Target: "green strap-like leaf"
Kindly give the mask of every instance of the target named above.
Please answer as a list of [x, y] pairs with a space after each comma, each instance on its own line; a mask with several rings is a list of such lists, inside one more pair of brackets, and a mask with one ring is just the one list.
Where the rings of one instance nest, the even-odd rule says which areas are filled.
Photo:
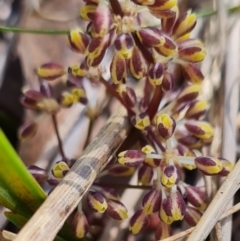
[[[2, 196], [5, 195], [6, 199], [5, 201], [9, 200], [9, 204], [8, 208], [15, 212], [22, 208], [24, 210], [28, 210], [34, 212], [42, 203], [46, 198], [46, 194], [37, 182], [29, 172], [5, 136], [2, 130], [0, 130], [0, 187], [0, 193], [2, 190], [2, 195], [0, 194], [0, 202], [2, 202], [1, 196]], [[16, 201], [11, 203], [10, 197]], [[7, 206], [6, 203], [1, 203], [5, 206]]]

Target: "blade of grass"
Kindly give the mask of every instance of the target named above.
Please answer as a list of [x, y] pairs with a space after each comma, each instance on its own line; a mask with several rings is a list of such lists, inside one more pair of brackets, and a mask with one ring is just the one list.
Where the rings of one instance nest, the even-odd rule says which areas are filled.
[[0, 130], [0, 154], [1, 158], [0, 179], [0, 183], [3, 189], [7, 190], [10, 197], [11, 195], [19, 201], [20, 205], [24, 204], [24, 209], [30, 208], [28, 210], [35, 211], [39, 207], [46, 198], [46, 194], [37, 182], [29, 172], [7, 139], [2, 130]]

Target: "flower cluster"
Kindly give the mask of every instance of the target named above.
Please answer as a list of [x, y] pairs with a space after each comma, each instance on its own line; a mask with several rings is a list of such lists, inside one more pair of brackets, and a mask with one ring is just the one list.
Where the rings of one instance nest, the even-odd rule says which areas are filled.
[[[206, 51], [201, 41], [191, 37], [191, 32], [196, 24], [196, 17], [192, 12], [180, 13], [177, 4], [177, 0], [84, 0], [85, 4], [80, 11], [81, 18], [88, 22], [86, 29], [74, 29], [69, 32], [68, 38], [70, 47], [84, 56], [82, 62], [66, 69], [54, 63], [44, 64], [37, 69], [37, 73], [40, 78], [49, 81], [67, 75], [67, 88], [56, 101], [53, 97], [49, 85], [41, 84], [40, 91], [29, 90], [25, 92], [22, 102], [26, 108], [44, 111], [54, 115], [60, 107], [69, 107], [75, 103], [80, 102], [84, 104], [88, 103], [82, 81], [85, 77], [93, 83], [103, 83], [111, 95], [117, 98], [127, 110], [132, 125], [140, 132], [139, 149], [132, 149], [118, 153], [118, 162], [108, 166], [101, 174], [119, 177], [132, 175], [137, 168], [139, 186], [149, 187], [149, 191], [144, 195], [141, 208], [131, 217], [129, 228], [135, 235], [144, 229], [152, 215], [158, 213], [159, 223], [156, 229], [156, 240], [169, 236], [171, 232], [169, 225], [173, 222], [184, 219], [189, 225], [195, 225], [198, 221], [206, 206], [206, 195], [204, 190], [186, 183], [184, 168], [189, 170], [198, 169], [205, 175], [218, 175], [225, 176], [232, 170], [233, 166], [230, 162], [222, 158], [203, 156], [202, 147], [210, 144], [214, 134], [213, 128], [205, 119], [205, 115], [209, 107], [208, 103], [201, 99], [201, 84], [204, 78], [197, 64], [205, 58]], [[118, 197], [107, 189], [97, 186], [86, 194], [85, 198], [88, 206], [91, 210], [102, 214], [106, 213], [111, 217], [117, 220], [127, 219], [127, 209], [120, 201]], [[73, 229], [77, 237], [84, 237], [88, 231], [88, 220], [83, 211], [83, 204], [80, 203], [77, 211], [74, 215], [72, 222]], [[63, 178], [73, 163], [64, 157], [62, 161], [56, 163], [52, 169], [52, 173], [55, 178]], [[186, 81], [181, 86], [176, 79], [176, 66], [180, 66]], [[36, 129], [35, 125], [27, 125], [22, 132], [23, 138]], [[143, 83], [141, 93], [132, 85], [130, 79], [136, 79]], [[108, 81], [102, 77], [104, 72], [109, 72], [111, 77]], [[157, 22], [155, 26], [148, 25], [151, 21]], [[106, 66], [104, 60], [107, 55], [109, 62]], [[143, 16], [147, 15], [151, 17], [150, 21]]]

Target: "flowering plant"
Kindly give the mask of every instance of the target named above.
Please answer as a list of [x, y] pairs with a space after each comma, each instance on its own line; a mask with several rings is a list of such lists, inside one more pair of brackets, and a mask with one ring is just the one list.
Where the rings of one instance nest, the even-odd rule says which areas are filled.
[[[105, 175], [122, 177], [133, 175], [136, 169], [138, 173], [138, 182], [140, 187], [148, 187], [149, 191], [144, 195], [141, 206], [130, 219], [129, 229], [134, 235], [144, 230], [152, 215], [158, 212], [159, 222], [155, 234], [157, 240], [170, 236], [171, 232], [170, 224], [176, 221], [184, 219], [189, 225], [195, 225], [198, 221], [206, 206], [206, 195], [204, 190], [186, 183], [184, 169], [192, 170], [197, 168], [205, 175], [218, 175], [225, 176], [232, 170], [233, 165], [223, 158], [210, 157], [202, 155], [202, 147], [210, 144], [214, 134], [213, 128], [204, 117], [210, 105], [201, 98], [201, 84], [204, 78], [197, 64], [204, 59], [206, 52], [203, 43], [199, 40], [191, 37], [191, 32], [196, 24], [196, 16], [190, 12], [182, 13], [178, 11], [177, 0], [125, 0], [121, 1], [113, 0], [85, 0], [85, 4], [80, 11], [81, 18], [88, 22], [86, 29], [74, 29], [69, 32], [68, 38], [70, 47], [84, 56], [84, 60], [79, 64], [66, 68], [54, 63], [48, 63], [41, 66], [36, 70], [40, 80], [40, 90], [26, 90], [22, 99], [22, 104], [27, 108], [48, 113], [52, 116], [58, 138], [62, 160], [56, 163], [52, 169], [53, 178], [46, 174], [44, 170], [34, 166], [28, 168], [38, 181], [45, 181], [54, 186], [69, 170], [76, 160], [65, 156], [57, 129], [56, 115], [60, 108], [66, 108], [78, 103], [85, 104], [87, 109], [90, 101], [87, 97], [83, 81], [86, 77], [94, 86], [101, 82], [105, 86], [109, 94], [118, 99], [122, 105], [126, 108], [130, 122], [139, 132], [138, 148], [122, 151], [117, 154], [118, 163], [113, 160], [100, 175], [99, 179]], [[86, 203], [91, 210], [102, 214], [107, 213], [112, 219], [121, 220], [128, 218], [127, 209], [113, 190], [102, 187], [98, 179], [85, 196]], [[85, 203], [81, 202], [71, 219], [72, 227], [77, 237], [82, 238], [89, 234], [94, 235], [89, 226], [90, 214], [85, 215]], [[54, 96], [50, 82], [63, 76], [67, 76], [66, 87], [59, 97]], [[37, 128], [36, 123], [31, 123], [21, 128], [21, 136], [25, 138], [33, 135]], [[176, 70], [180, 65], [184, 78], [184, 83], [180, 84], [177, 79]], [[98, 112], [86, 112], [92, 120]], [[152, 21], [145, 19], [146, 14]], [[157, 22], [154, 26], [148, 22]], [[103, 77], [109, 75], [108, 79]]]

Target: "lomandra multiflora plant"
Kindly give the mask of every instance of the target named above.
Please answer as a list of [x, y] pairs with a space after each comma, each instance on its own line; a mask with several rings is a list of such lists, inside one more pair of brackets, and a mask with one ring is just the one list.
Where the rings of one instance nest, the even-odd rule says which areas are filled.
[[[127, 111], [129, 120], [138, 131], [138, 148], [126, 150], [117, 154], [117, 161], [113, 161], [99, 176], [109, 175], [118, 177], [131, 176], [137, 170], [139, 188], [148, 189], [143, 197], [141, 206], [129, 220], [129, 229], [134, 235], [145, 230], [150, 219], [158, 214], [158, 223], [155, 227], [155, 236], [157, 240], [170, 236], [171, 232], [170, 224], [176, 221], [184, 219], [189, 225], [195, 225], [200, 218], [206, 206], [206, 195], [204, 189], [187, 184], [184, 180], [185, 176], [185, 169], [192, 170], [197, 168], [205, 175], [216, 175], [225, 176], [234, 168], [230, 162], [222, 158], [203, 156], [201, 151], [203, 147], [211, 143], [214, 133], [213, 127], [204, 118], [209, 106], [207, 102], [201, 98], [201, 85], [204, 77], [199, 68], [198, 63], [204, 59], [206, 52], [203, 43], [199, 40], [191, 37], [191, 32], [196, 24], [196, 16], [190, 12], [183, 13], [179, 12], [177, 0], [125, 0], [121, 1], [113, 0], [86, 0], [80, 11], [80, 17], [88, 22], [86, 29], [74, 29], [70, 31], [68, 37], [70, 47], [84, 56], [83, 61], [66, 69], [56, 63], [48, 63], [41, 66], [37, 69], [37, 73], [40, 78], [40, 90], [27, 90], [22, 99], [22, 103], [26, 108], [46, 112], [52, 116], [59, 143], [62, 159], [53, 166], [51, 177], [43, 170], [35, 166], [29, 168], [30, 172], [40, 181], [47, 181], [52, 185], [56, 185], [60, 179], [64, 177], [75, 161], [65, 156], [57, 126], [56, 115], [60, 108], [65, 108], [80, 102], [88, 107], [88, 101], [83, 82], [86, 78], [94, 85], [100, 83], [104, 84], [109, 94], [117, 98]], [[102, 214], [98, 227], [103, 227], [107, 216], [120, 221], [128, 218], [128, 211], [116, 193], [114, 183], [107, 188], [101, 187], [101, 181], [97, 180], [88, 192], [70, 219], [73, 230], [78, 238], [94, 236], [97, 231], [91, 227], [98, 216], [88, 210]], [[66, 88], [59, 97], [54, 97], [49, 81], [66, 76]], [[21, 137], [28, 137], [36, 132], [36, 124], [31, 123], [23, 127], [21, 131]], [[177, 82], [178, 75], [176, 70], [180, 66], [185, 79], [182, 85]], [[110, 71], [111, 79], [104, 79], [103, 74]], [[102, 64], [106, 54], [110, 63], [104, 62], [105, 69]], [[132, 79], [141, 82], [135, 85]], [[137, 139], [132, 137], [133, 143]], [[153, 21], [155, 25], [149, 25]]]

